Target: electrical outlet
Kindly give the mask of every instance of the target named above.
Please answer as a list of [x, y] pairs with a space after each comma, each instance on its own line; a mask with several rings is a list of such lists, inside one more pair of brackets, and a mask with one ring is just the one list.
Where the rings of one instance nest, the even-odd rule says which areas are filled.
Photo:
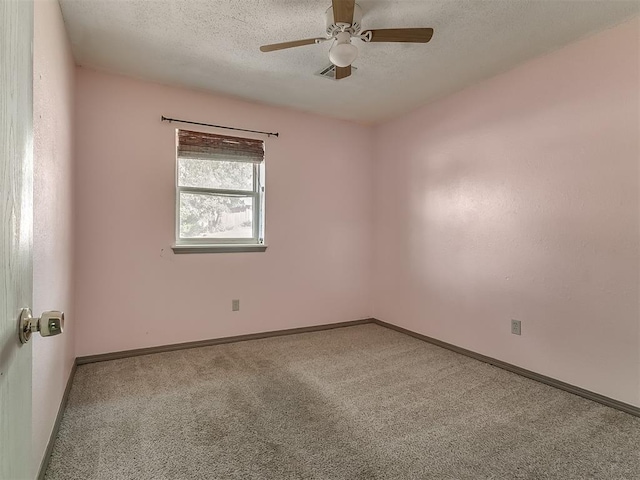
[[233, 299], [232, 302], [232, 311], [239, 311], [240, 309], [240, 300], [238, 299]]
[[521, 335], [521, 321], [512, 319], [511, 322], [511, 333], [515, 335]]

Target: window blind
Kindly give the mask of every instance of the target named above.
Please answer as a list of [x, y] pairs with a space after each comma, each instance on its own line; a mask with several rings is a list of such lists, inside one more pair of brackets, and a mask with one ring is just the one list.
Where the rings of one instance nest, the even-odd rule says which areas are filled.
[[178, 130], [178, 142], [177, 151], [178, 157], [188, 158], [236, 161], [259, 163], [264, 160], [264, 141], [255, 139], [226, 136], [208, 133], [185, 130]]

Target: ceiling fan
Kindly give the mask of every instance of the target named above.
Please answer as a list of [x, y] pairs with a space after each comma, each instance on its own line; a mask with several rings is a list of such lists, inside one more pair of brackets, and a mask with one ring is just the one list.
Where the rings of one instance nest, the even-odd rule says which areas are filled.
[[332, 0], [332, 5], [326, 12], [326, 37], [320, 37], [274, 44], [261, 46], [260, 51], [268, 52], [306, 45], [317, 44], [333, 40], [333, 44], [329, 52], [329, 58], [336, 67], [335, 78], [337, 80], [351, 76], [351, 65], [358, 56], [358, 48], [351, 43], [351, 39], [356, 38], [366, 42], [390, 42], [423, 43], [429, 42], [433, 35], [433, 28], [425, 28], [378, 29], [362, 31], [361, 25], [362, 13], [360, 6], [356, 4], [354, 0]]

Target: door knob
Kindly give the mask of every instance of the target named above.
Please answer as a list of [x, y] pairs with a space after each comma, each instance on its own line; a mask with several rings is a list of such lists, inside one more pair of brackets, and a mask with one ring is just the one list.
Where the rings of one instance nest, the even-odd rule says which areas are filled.
[[32, 333], [39, 332], [44, 337], [57, 335], [63, 333], [64, 323], [64, 313], [59, 311], [45, 311], [40, 318], [36, 318], [32, 317], [32, 311], [28, 308], [23, 308], [20, 315], [18, 332], [20, 341], [24, 344], [30, 340]]

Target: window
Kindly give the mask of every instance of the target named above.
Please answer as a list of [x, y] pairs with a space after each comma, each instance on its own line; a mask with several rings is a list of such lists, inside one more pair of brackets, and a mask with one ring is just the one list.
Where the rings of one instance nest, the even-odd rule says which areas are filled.
[[191, 251], [234, 251], [228, 248], [212, 249], [205, 247], [264, 246], [264, 141], [226, 136], [177, 129], [176, 220], [176, 248]]

